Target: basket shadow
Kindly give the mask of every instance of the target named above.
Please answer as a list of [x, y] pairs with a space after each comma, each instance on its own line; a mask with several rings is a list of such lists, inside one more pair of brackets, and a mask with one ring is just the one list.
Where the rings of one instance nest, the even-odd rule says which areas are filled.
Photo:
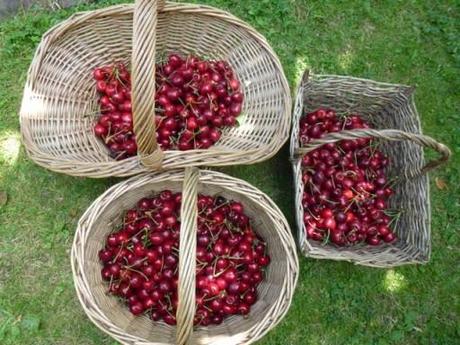
[[289, 162], [289, 145], [287, 142], [275, 156], [268, 160], [263, 162], [251, 165], [242, 165], [219, 168], [215, 168], [215, 170], [221, 171], [232, 176], [245, 180], [267, 194], [281, 210], [287, 219], [293, 234], [295, 237], [294, 200], [293, 179], [291, 166]]

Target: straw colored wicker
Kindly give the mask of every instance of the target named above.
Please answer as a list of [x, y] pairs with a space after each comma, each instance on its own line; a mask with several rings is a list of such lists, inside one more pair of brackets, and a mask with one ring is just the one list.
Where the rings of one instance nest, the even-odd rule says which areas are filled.
[[[293, 164], [296, 194], [295, 199], [299, 246], [304, 255], [316, 258], [351, 261], [363, 265], [381, 267], [388, 267], [412, 263], [426, 263], [431, 253], [429, 188], [427, 171], [437, 166], [448, 159], [450, 155], [449, 149], [428, 136], [422, 135], [417, 111], [412, 97], [414, 89], [407, 86], [390, 84], [349, 77], [327, 75], [311, 76], [306, 72], [297, 91], [293, 120], [293, 126], [291, 138], [291, 158]], [[390, 208], [402, 211], [400, 218], [396, 226], [398, 240], [394, 243], [372, 247], [364, 245], [349, 247], [337, 247], [331, 244], [324, 245], [307, 239], [303, 217], [302, 197], [304, 186], [302, 181], [301, 160], [302, 155], [315, 149], [326, 143], [332, 143], [345, 139], [352, 139], [362, 137], [370, 137], [379, 139], [382, 151], [390, 157], [390, 176], [397, 177], [394, 194], [390, 199]], [[311, 142], [307, 147], [299, 148], [299, 121], [302, 115], [315, 110], [321, 107], [332, 108], [338, 112], [349, 113], [360, 113], [376, 130], [352, 130], [329, 134], [322, 138]], [[440, 153], [441, 158], [424, 165], [423, 147], [432, 148]]]
[[[175, 170], [162, 173], [142, 174], [112, 187], [97, 199], [84, 214], [79, 222], [72, 249], [71, 261], [77, 294], [86, 313], [99, 328], [124, 344], [239, 344], [250, 344], [263, 336], [279, 322], [288, 310], [298, 277], [298, 260], [296, 255], [295, 244], [285, 217], [278, 208], [266, 195], [245, 182], [220, 173], [209, 171], [199, 171], [195, 168], [188, 168], [186, 172]], [[106, 288], [100, 274], [101, 266], [98, 260], [98, 251], [103, 245], [106, 237], [120, 220], [120, 216], [124, 210], [133, 207], [140, 198], [151, 195], [165, 189], [182, 192], [179, 270], [179, 303], [177, 315], [178, 327], [169, 326], [161, 322], [153, 322], [145, 316], [134, 317], [125, 306], [115, 298], [106, 294]], [[197, 191], [204, 194], [219, 195], [242, 202], [248, 215], [252, 218], [254, 228], [267, 242], [268, 251], [272, 261], [268, 267], [265, 280], [259, 285], [258, 292], [259, 300], [252, 308], [248, 318], [233, 316], [225, 320], [221, 325], [215, 326], [193, 328], [193, 318], [195, 310], [195, 257], [196, 243]]]
[[[51, 170], [72, 175], [94, 177], [127, 176], [151, 170], [205, 165], [214, 166], [249, 164], [267, 159], [274, 155], [288, 138], [291, 102], [289, 88], [279, 60], [263, 36], [242, 21], [228, 13], [207, 6], [173, 3], [154, 0], [137, 0], [135, 5], [121, 5], [74, 15], [51, 29], [44, 35], [29, 70], [20, 113], [22, 138], [28, 153], [36, 163]], [[245, 97], [242, 113], [244, 119], [240, 126], [227, 129], [217, 143], [207, 150], [171, 151], [161, 152], [156, 142], [154, 119], [155, 64], [172, 51], [184, 55], [193, 54], [210, 59], [223, 59], [229, 62], [240, 80]], [[98, 113], [98, 103], [92, 71], [95, 67], [111, 64], [117, 61], [131, 62], [133, 82], [132, 98], [134, 127], [139, 149], [139, 156], [117, 161], [110, 157], [107, 147], [94, 135], [92, 128]]]

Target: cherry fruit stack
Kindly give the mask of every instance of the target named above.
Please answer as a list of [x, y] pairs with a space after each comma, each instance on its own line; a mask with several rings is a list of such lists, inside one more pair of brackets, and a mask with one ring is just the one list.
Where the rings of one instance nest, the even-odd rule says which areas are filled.
[[[99, 258], [103, 264], [101, 272], [102, 278], [108, 282], [108, 293], [124, 298], [132, 314], [137, 315], [145, 313], [154, 321], [163, 320], [166, 324], [175, 325], [178, 300], [178, 276], [180, 213], [182, 194], [164, 190], [156, 196], [139, 200], [135, 209], [128, 210], [125, 214], [122, 227], [107, 236], [105, 247], [99, 251]], [[257, 287], [264, 278], [264, 269], [271, 261], [266, 252], [266, 244], [262, 237], [255, 233], [241, 203], [216, 196], [198, 195], [198, 210], [196, 290], [196, 312], [194, 324], [204, 326], [221, 323], [225, 317], [238, 314], [243, 315], [249, 314], [251, 307], [257, 300]]]
[[[170, 54], [165, 63], [156, 67], [155, 124], [158, 142], [162, 150], [174, 150], [207, 149], [219, 140], [224, 128], [235, 126], [237, 117], [241, 114], [244, 97], [238, 80], [234, 72], [227, 62], [221, 60], [217, 61], [205, 61], [194, 56], [182, 57], [176, 54]], [[137, 155], [136, 137], [133, 131], [133, 120], [131, 98], [131, 78], [126, 66], [122, 63], [96, 68], [93, 72], [93, 76], [96, 82], [96, 88], [100, 96], [99, 100], [101, 115], [94, 127], [95, 134], [103, 139], [114, 158], [121, 159]]]
[[[353, 245], [364, 242], [373, 246], [379, 245], [383, 241], [389, 243], [395, 240], [396, 236], [389, 226], [392, 220], [388, 215], [388, 205], [387, 200], [393, 193], [386, 175], [386, 169], [389, 164], [389, 160], [376, 146], [376, 142], [370, 138], [361, 138], [354, 140], [345, 140], [335, 143], [330, 143], [308, 153], [302, 159], [304, 191], [301, 204], [304, 208], [304, 221], [307, 238], [317, 241], [330, 242], [338, 246]], [[369, 124], [357, 114], [339, 117], [333, 109], [319, 109], [305, 115], [300, 121], [299, 137], [302, 145], [306, 145], [312, 140], [320, 138], [328, 132], [338, 132], [342, 130], [347, 130], [369, 128]]]

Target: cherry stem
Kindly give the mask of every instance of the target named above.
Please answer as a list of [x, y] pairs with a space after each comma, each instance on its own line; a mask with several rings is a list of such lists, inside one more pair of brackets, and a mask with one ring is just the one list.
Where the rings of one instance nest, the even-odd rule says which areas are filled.
[[128, 266], [124, 266], [124, 268], [129, 269], [127, 270], [135, 272], [139, 274], [144, 278], [145, 278], [146, 281], [149, 280], [147, 276], [142, 272], [138, 270], [131, 268], [133, 267]]
[[118, 260], [119, 256], [121, 253], [123, 249], [123, 246], [121, 246], [120, 250], [118, 252], [113, 261], [116, 262]]
[[112, 286], [113, 280], [113, 275], [111, 275], [110, 278], [109, 287], [107, 293], [111, 293], [110, 292]]
[[115, 160], [117, 160], [121, 157], [127, 152], [125, 151], [120, 151], [116, 157], [115, 155]]
[[106, 144], [116, 136], [123, 133], [123, 130], [121, 130], [111, 135], [106, 136], [104, 139]]
[[345, 210], [343, 211], [344, 213], [348, 212], [348, 211], [351, 207], [355, 201], [355, 199], [353, 198]]

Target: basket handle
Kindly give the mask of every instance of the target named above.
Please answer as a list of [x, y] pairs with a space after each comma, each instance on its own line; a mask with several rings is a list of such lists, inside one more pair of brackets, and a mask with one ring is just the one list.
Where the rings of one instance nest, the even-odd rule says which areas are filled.
[[136, 0], [134, 5], [133, 24], [132, 72], [132, 106], [134, 131], [138, 148], [138, 154], [143, 165], [153, 170], [161, 168], [162, 162], [164, 155], [159, 146], [156, 139], [155, 118], [155, 54], [157, 19], [159, 9], [163, 8], [165, 4], [165, 0]]
[[437, 167], [448, 160], [451, 155], [451, 152], [449, 148], [443, 144], [438, 142], [429, 136], [405, 132], [400, 130], [392, 129], [379, 130], [371, 129], [357, 129], [353, 130], [346, 130], [338, 132], [329, 133], [325, 136], [323, 138], [317, 139], [306, 145], [305, 147], [299, 148], [295, 152], [297, 157], [302, 156], [314, 150], [327, 143], [335, 143], [342, 140], [351, 140], [361, 138], [375, 138], [393, 141], [399, 141], [408, 140], [425, 147], [431, 148], [438, 152], [441, 156], [440, 158], [428, 162], [420, 171], [415, 173], [414, 176], [423, 174]]
[[196, 252], [197, 218], [198, 214], [197, 205], [197, 190], [199, 178], [199, 170], [196, 168], [186, 168], [183, 184], [181, 208], [181, 222], [180, 233], [179, 256], [178, 289], [178, 306], [176, 316], [177, 321], [176, 340], [176, 344], [181, 345], [187, 344], [193, 332], [193, 323], [195, 314], [196, 282]]

